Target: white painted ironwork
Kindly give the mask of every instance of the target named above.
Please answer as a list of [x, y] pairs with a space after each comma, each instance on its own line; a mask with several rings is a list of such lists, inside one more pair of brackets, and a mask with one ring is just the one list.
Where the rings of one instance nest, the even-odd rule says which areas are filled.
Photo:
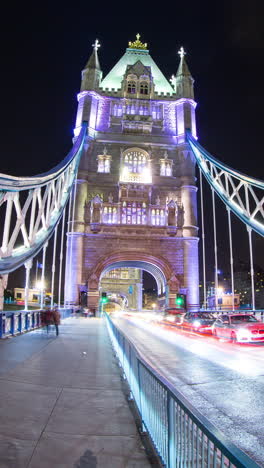
[[58, 295], [58, 306], [60, 309], [61, 303], [61, 290], [62, 276], [62, 272], [63, 254], [64, 241], [65, 219], [65, 215], [66, 211], [64, 209], [63, 214], [62, 222], [61, 237], [60, 255], [59, 260], [60, 260], [59, 265], [59, 276]]
[[201, 169], [199, 169], [200, 177], [200, 192], [201, 210], [201, 214], [202, 234], [202, 247], [203, 267], [203, 297], [204, 295], [203, 302], [203, 307], [206, 308], [207, 306], [206, 285], [206, 275], [205, 254], [205, 239], [204, 218], [204, 213], [203, 192], [203, 185], [202, 174]]
[[228, 217], [228, 224], [229, 238], [230, 258], [230, 262], [231, 278], [231, 282], [232, 302], [232, 308], [233, 312], [235, 310], [234, 301], [234, 274], [233, 255], [233, 250], [232, 235], [231, 216], [231, 211], [229, 207], [227, 207]]
[[40, 306], [42, 310], [43, 309], [44, 301], [44, 292], [46, 288], [45, 280], [45, 276], [46, 258], [46, 253], [48, 245], [48, 242], [46, 242], [43, 247], [42, 254], [42, 261], [41, 286], [41, 302]]
[[249, 227], [247, 227], [248, 235], [249, 239], [249, 243], [250, 261], [250, 267], [251, 285], [252, 303], [252, 309], [255, 310], [255, 296], [254, 277], [254, 267], [253, 258], [252, 239], [252, 229]]
[[78, 168], [86, 133], [87, 125], [85, 122], [77, 140], [68, 156], [56, 167], [47, 173], [32, 177], [17, 177], [0, 174], [0, 207], [3, 212], [5, 209], [4, 218], [4, 225], [2, 239], [0, 237], [0, 273], [3, 274], [13, 271], [22, 265], [28, 260], [36, 256], [53, 233], [56, 226], [59, 222], [69, 197]]
[[215, 307], [217, 310], [218, 306], [218, 293], [219, 295], [218, 286], [218, 264], [217, 245], [217, 239], [216, 220], [215, 201], [215, 193], [213, 188], [211, 186], [212, 192], [212, 197], [213, 217], [213, 227], [214, 245], [215, 265], [215, 273], [214, 277], [215, 281]]
[[207, 152], [191, 135], [189, 130], [186, 135], [188, 141], [195, 156], [198, 164], [210, 185], [226, 205], [246, 224], [260, 235], [264, 236], [264, 182], [260, 180], [247, 176], [221, 163]]
[[52, 270], [51, 289], [51, 307], [53, 307], [54, 301], [54, 282], [55, 278], [56, 262], [56, 254], [57, 242], [57, 238], [58, 224], [55, 229], [54, 237], [53, 242], [53, 251], [52, 266]]

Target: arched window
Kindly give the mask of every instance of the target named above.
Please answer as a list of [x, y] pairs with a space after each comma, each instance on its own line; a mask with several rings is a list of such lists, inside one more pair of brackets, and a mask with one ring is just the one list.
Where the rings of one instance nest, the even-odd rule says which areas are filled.
[[148, 153], [145, 151], [137, 148], [133, 148], [133, 149], [125, 151], [122, 158], [120, 180], [124, 182], [147, 183], [151, 183], [152, 180], [150, 163]]
[[172, 176], [172, 167], [171, 162], [166, 161], [162, 161], [160, 165], [160, 175], [165, 176]]
[[104, 149], [104, 154], [100, 155], [99, 154], [97, 158], [98, 162], [97, 172], [102, 173], [110, 173], [110, 170], [111, 156], [106, 154], [106, 149]]
[[165, 151], [164, 156], [164, 158], [160, 159], [160, 175], [163, 176], [172, 176], [172, 168], [173, 160], [168, 158], [168, 154], [167, 151]]
[[131, 94], [136, 94], [136, 83], [133, 81], [128, 81], [127, 86], [127, 92]]
[[149, 93], [149, 87], [148, 83], [144, 82], [141, 82], [140, 85], [140, 94], [143, 95], [148, 95]]
[[154, 225], [164, 225], [165, 223], [165, 213], [163, 209], [152, 209], [151, 212], [151, 224]]
[[121, 219], [122, 224], [130, 224], [135, 225], [146, 224], [147, 222], [147, 214], [146, 205], [145, 203], [137, 202], [123, 202], [122, 210]]
[[117, 224], [117, 207], [105, 206], [103, 210], [103, 223], [110, 224]]

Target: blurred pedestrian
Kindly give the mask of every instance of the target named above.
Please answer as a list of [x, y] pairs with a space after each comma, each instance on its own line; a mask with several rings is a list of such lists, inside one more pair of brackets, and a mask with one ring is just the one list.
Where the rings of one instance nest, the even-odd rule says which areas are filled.
[[60, 317], [61, 319], [59, 311], [57, 306], [55, 306], [52, 311], [53, 313], [53, 322], [55, 326], [56, 332], [56, 336], [60, 335], [59, 334], [59, 330], [60, 320]]

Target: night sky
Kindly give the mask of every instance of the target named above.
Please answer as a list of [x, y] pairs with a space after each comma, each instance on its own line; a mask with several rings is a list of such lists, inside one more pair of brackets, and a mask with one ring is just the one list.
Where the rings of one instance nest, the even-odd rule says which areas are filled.
[[[187, 2], [160, 3], [156, 5], [146, 2], [71, 2], [67, 6], [66, 2], [27, 2], [2, 8], [1, 35], [1, 172], [16, 175], [33, 175], [48, 170], [59, 162], [71, 148], [71, 142], [77, 107], [76, 96], [80, 87], [81, 73], [92, 51], [91, 46], [96, 38], [100, 40], [99, 58], [104, 77], [124, 53], [128, 43], [139, 31], [142, 42], [147, 42], [151, 55], [167, 78], [176, 73], [179, 62], [178, 50], [182, 45], [187, 52], [186, 59], [195, 82], [195, 98], [198, 103], [196, 115], [199, 141], [209, 152], [230, 166], [249, 175], [264, 179], [264, 162], [262, 145], [264, 96], [262, 64], [264, 56], [263, 11], [262, 2], [255, 0], [241, 0], [225, 2], [199, 2], [191, 0]], [[219, 232], [220, 268], [225, 268], [228, 263], [228, 252], [226, 248], [226, 211], [221, 209], [218, 224]], [[246, 232], [241, 234], [235, 221], [234, 232], [236, 243], [235, 255], [246, 262], [248, 257]], [[263, 240], [254, 235], [254, 246], [258, 261], [264, 268]]]

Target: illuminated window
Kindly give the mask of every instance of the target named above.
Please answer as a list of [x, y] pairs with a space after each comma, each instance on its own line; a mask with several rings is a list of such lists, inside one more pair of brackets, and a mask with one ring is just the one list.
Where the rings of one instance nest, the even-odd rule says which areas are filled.
[[162, 209], [152, 209], [151, 212], [151, 224], [154, 225], [165, 225], [165, 211]]
[[104, 154], [102, 155], [98, 155], [97, 160], [98, 158], [98, 163], [97, 172], [100, 173], [110, 173], [110, 168], [111, 156], [106, 154], [107, 152], [106, 148], [104, 148]]
[[152, 116], [154, 120], [158, 120], [162, 119], [162, 105], [156, 105], [156, 104], [152, 106]]
[[128, 224], [132, 225], [143, 224], [143, 225], [147, 223], [147, 214], [146, 205], [145, 203], [135, 202], [123, 202], [122, 208], [121, 219], [122, 224]]
[[115, 207], [109, 206], [105, 206], [103, 209], [103, 223], [108, 224], [116, 224], [118, 223], [117, 214], [117, 208]]
[[118, 117], [122, 116], [122, 106], [123, 105], [119, 104], [116, 103], [112, 105], [112, 115], [116, 117]]
[[168, 159], [168, 156], [167, 151], [165, 151], [163, 159], [160, 159], [160, 175], [163, 176], [172, 176], [172, 165], [173, 161], [170, 159]]
[[145, 151], [137, 149], [128, 150], [123, 154], [121, 168], [121, 174], [120, 178], [123, 182], [150, 183], [152, 182], [151, 174], [151, 170], [149, 162], [149, 156]]
[[122, 271], [121, 274], [121, 279], [129, 279], [129, 272], [127, 271]]

